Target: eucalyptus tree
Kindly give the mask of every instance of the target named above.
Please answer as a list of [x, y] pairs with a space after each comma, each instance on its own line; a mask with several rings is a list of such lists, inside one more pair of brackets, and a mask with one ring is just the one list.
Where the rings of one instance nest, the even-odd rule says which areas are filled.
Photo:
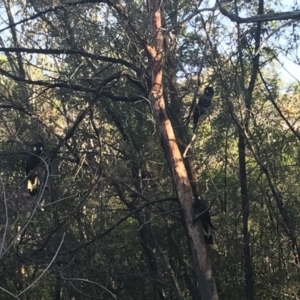
[[[261, 0], [257, 3], [223, 3], [171, 1], [62, 1], [57, 3], [33, 0], [12, 3], [4, 0], [6, 26], [2, 24], [1, 50], [6, 54], [0, 72], [2, 80], [13, 86], [1, 103], [6, 128], [9, 114], [16, 113], [24, 119], [14, 117], [14, 133], [2, 138], [4, 144], [15, 135], [15, 149], [21, 151], [23, 143], [43, 138], [48, 146], [43, 168], [45, 194], [41, 193], [37, 200], [25, 200], [22, 190], [18, 199], [30, 204], [5, 213], [3, 266], [1, 290], [5, 295], [34, 297], [43, 288], [44, 297], [60, 299], [90, 297], [95, 298], [170, 299], [211, 299], [243, 297], [241, 286], [245, 286], [246, 299], [252, 299], [264, 289], [254, 289], [255, 269], [258, 265], [249, 226], [253, 214], [261, 211], [251, 201], [253, 196], [248, 188], [254, 181], [249, 172], [262, 174], [262, 187], [267, 186], [266, 198], [276, 200], [268, 208], [279, 208], [279, 218], [295, 250], [299, 252], [296, 236], [280, 192], [275, 186], [275, 178], [270, 172], [270, 158], [263, 159], [263, 153], [269, 149], [262, 136], [267, 132], [266, 126], [255, 123], [256, 108], [264, 102], [259, 99], [264, 97], [276, 105], [277, 82], [275, 73], [270, 84], [265, 76], [263, 68], [272, 66], [278, 52], [266, 46], [275, 34], [299, 19], [299, 12], [273, 12]], [[213, 252], [204, 242], [201, 225], [193, 221], [192, 194], [216, 197], [215, 205], [223, 211], [234, 211], [230, 216], [218, 215], [220, 235]], [[200, 92], [208, 83], [217, 90], [214, 113], [192, 134], [191, 117]], [[223, 258], [223, 249], [233, 249], [225, 238], [224, 228], [230, 232], [225, 235], [235, 238], [236, 254], [243, 248], [242, 260], [235, 264], [235, 255], [230, 255], [232, 265], [238, 268], [244, 263], [243, 271], [234, 273]], [[245, 284], [234, 283], [235, 290], [228, 289], [226, 274], [245, 277]], [[16, 222], [20, 211], [22, 216], [15, 235], [8, 225]], [[233, 200], [241, 196], [241, 208], [237, 211]], [[42, 276], [47, 273], [53, 285], [49, 288]], [[242, 211], [242, 222], [230, 223]], [[43, 200], [45, 212], [38, 212], [38, 203]], [[259, 112], [264, 118], [267, 112], [262, 108]], [[211, 258], [213, 254], [215, 269], [213, 273]], [[288, 122], [289, 129], [296, 134], [293, 126]], [[215, 282], [215, 274], [223, 280]], [[4, 83], [0, 89], [6, 92]]]

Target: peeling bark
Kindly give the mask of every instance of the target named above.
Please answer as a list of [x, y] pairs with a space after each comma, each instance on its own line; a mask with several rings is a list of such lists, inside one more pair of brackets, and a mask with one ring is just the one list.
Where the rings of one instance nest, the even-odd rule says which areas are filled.
[[167, 115], [163, 93], [163, 74], [162, 70], [163, 64], [163, 42], [164, 38], [161, 30], [162, 20], [160, 5], [160, 1], [156, 0], [148, 0], [148, 6], [150, 18], [151, 33], [150, 42], [144, 46], [149, 59], [148, 72], [149, 98], [153, 116], [155, 120], [157, 129], [162, 147], [170, 168], [177, 191], [179, 201], [181, 206], [186, 229], [187, 236], [191, 251], [201, 297], [202, 300], [206, 300], [218, 299], [217, 291], [215, 281], [213, 274], [208, 250], [203, 237], [201, 225], [194, 225], [192, 221], [192, 192], [188, 176], [174, 133], [171, 123]]

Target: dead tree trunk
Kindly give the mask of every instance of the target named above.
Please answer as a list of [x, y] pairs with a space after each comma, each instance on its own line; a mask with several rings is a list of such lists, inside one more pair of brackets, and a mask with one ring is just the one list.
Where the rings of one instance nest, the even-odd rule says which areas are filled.
[[161, 28], [162, 22], [162, 18], [160, 6], [161, 1], [157, 0], [148, 0], [148, 6], [150, 19], [151, 35], [149, 40], [150, 42], [145, 45], [145, 49], [148, 56], [149, 63], [148, 68], [148, 78], [149, 98], [151, 105], [152, 112], [156, 125], [162, 147], [170, 168], [177, 191], [179, 200], [182, 210], [189, 242], [192, 253], [193, 262], [196, 270], [197, 278], [198, 283], [202, 300], [213, 300], [218, 299], [217, 291], [215, 281], [212, 270], [208, 249], [205, 244], [201, 226], [193, 224], [192, 207], [192, 192], [187, 173], [174, 133], [171, 123], [166, 112], [165, 102], [163, 96], [163, 36]]

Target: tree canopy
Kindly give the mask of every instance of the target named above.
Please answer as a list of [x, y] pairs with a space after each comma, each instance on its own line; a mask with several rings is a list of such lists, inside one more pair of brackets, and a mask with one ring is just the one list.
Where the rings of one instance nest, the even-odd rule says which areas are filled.
[[[137, 299], [215, 300], [220, 299], [300, 299], [300, 209], [298, 176], [300, 172], [299, 91], [300, 67], [299, 36], [300, 4], [283, 1], [251, 1], [111, 0], [48, 1], [44, 0], [3, 0], [0, 5], [0, 121], [1, 166], [0, 290], [0, 299]], [[203, 214], [215, 228], [212, 245], [206, 244], [201, 223], [196, 221], [193, 205], [193, 195], [206, 200], [207, 206]], [[212, 105], [194, 126], [193, 115], [206, 87], [213, 87]], [[43, 143], [44, 151], [40, 157], [40, 164], [28, 174], [24, 168], [35, 143]], [[37, 196], [30, 196], [25, 183], [34, 172], [40, 177], [40, 183]]]

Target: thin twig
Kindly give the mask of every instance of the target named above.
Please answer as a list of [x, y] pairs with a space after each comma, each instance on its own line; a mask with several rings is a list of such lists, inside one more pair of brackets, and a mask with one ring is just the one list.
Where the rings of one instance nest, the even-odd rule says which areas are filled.
[[0, 257], [2, 257], [2, 253], [4, 248], [5, 240], [7, 232], [8, 226], [8, 213], [7, 204], [7, 200], [6, 196], [4, 183], [1, 176], [0, 175], [0, 179], [3, 190], [3, 197], [5, 213], [5, 228], [2, 239], [2, 242], [0, 246]]
[[57, 249], [55, 254], [54, 255], [52, 259], [48, 265], [36, 279], [26, 288], [21, 292], [17, 295], [19, 296], [26, 292], [28, 290], [35, 284], [40, 280], [40, 279], [46, 272], [51, 266], [56, 258], [61, 248], [64, 241], [65, 235], [65, 233], [64, 233], [61, 241], [60, 244]]
[[93, 281], [87, 280], [89, 279], [77, 278], [67, 278], [63, 277], [62, 273], [61, 276], [61, 277], [63, 280], [72, 281], [79, 281], [88, 283], [97, 285], [98, 286], [106, 291], [115, 299], [117, 299], [116, 295], [112, 294], [114, 293], [112, 292], [104, 286], [99, 284], [99, 283]]
[[39, 204], [41, 201], [42, 196], [46, 187], [47, 181], [48, 183], [49, 173], [49, 169], [48, 165], [44, 159], [40, 157], [39, 157], [45, 165], [46, 173], [44, 183], [39, 193], [37, 202], [33, 209], [33, 210], [27, 221], [20, 231], [18, 232], [16, 236], [11, 242], [3, 254], [7, 252], [11, 247], [17, 243], [19, 238], [24, 232], [30, 223], [34, 216], [36, 211], [39, 206]]
[[278, 27], [269, 34], [264, 40], [261, 44], [260, 46], [254, 55], [254, 57], [257, 56], [262, 49], [270, 38], [277, 32], [284, 27], [296, 22], [299, 22], [299, 20], [294, 20], [292, 19]]

